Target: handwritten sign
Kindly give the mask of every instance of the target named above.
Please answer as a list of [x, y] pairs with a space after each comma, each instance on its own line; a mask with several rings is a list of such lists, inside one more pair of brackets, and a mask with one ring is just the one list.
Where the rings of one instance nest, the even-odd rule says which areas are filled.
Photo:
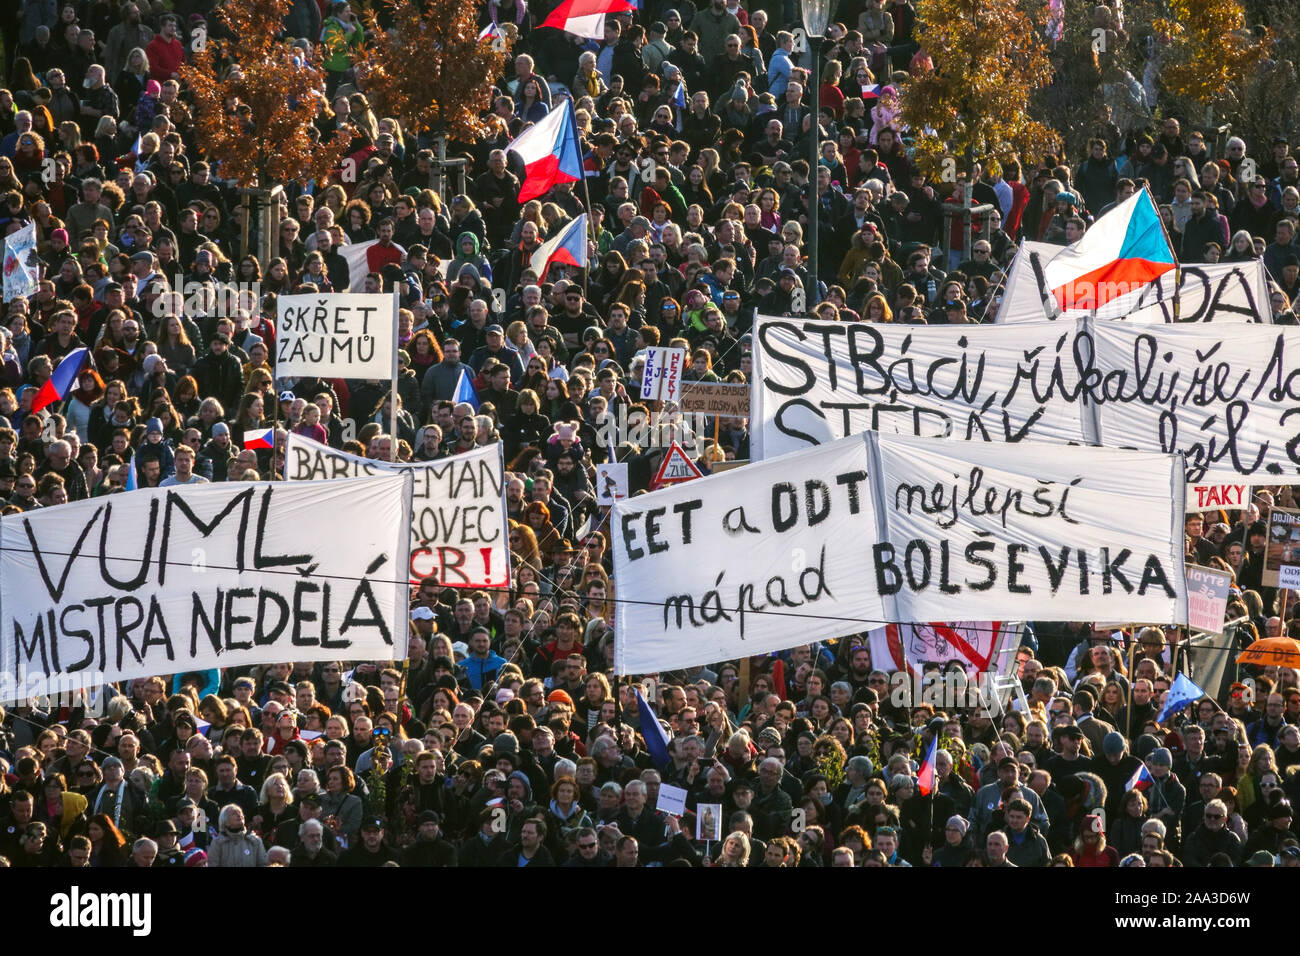
[[0, 578], [4, 583], [0, 639], [0, 701], [141, 677], [288, 660], [390, 660], [405, 657], [409, 592], [400, 570], [407, 564], [411, 479], [401, 475], [381, 475], [313, 485], [260, 482], [144, 489], [0, 519]]
[[750, 388], [745, 384], [694, 382], [687, 385], [682, 395], [681, 410], [686, 413], [700, 413], [711, 416], [742, 419], [748, 418], [750, 413]]
[[638, 674], [760, 654], [815, 640], [867, 630], [883, 622], [1085, 620], [1095, 616], [1099, 600], [1125, 619], [1185, 623], [1186, 615], [1183, 569], [1184, 477], [1178, 456], [1090, 447], [956, 442], [870, 432], [617, 503], [610, 516], [616, 580], [639, 600], [618, 604], [615, 671]]
[[1238, 509], [1246, 507], [1250, 485], [1232, 484], [1189, 484], [1187, 492], [1187, 513], [1192, 513], [1223, 509]]
[[646, 350], [646, 358], [643, 374], [641, 395], [642, 399], [670, 402], [679, 402], [682, 392], [682, 374], [686, 365], [686, 351], [679, 348], [651, 347]]
[[[1176, 272], [1167, 272], [1154, 282], [1137, 284], [1133, 291], [1104, 303], [1096, 317], [1146, 324], [1174, 323], [1174, 288], [1178, 288], [1178, 322], [1192, 322], [1272, 324], [1267, 275], [1262, 260], [1207, 264], [1185, 264]], [[996, 320], [998, 324], [1042, 321], [1050, 316], [1070, 320], [1087, 313], [1085, 309], [1059, 313], [1046, 281], [1046, 266], [1066, 248], [1061, 246], [1029, 240], [1023, 242], [1008, 272], [1005, 290]]]
[[1233, 578], [1231, 574], [1218, 570], [1187, 564], [1186, 571], [1188, 606], [1188, 622], [1189, 628], [1211, 634], [1222, 636], [1229, 591]]
[[760, 317], [754, 333], [751, 457], [764, 459], [866, 431], [992, 442], [1043, 441], [1066, 443], [1088, 440], [1084, 406], [1078, 401], [1081, 358], [1077, 344], [1080, 334], [1071, 324], [1042, 322], [1031, 326], [944, 326], [924, 327]]
[[393, 373], [396, 318], [394, 295], [344, 293], [328, 295], [281, 296], [277, 301], [276, 377], [309, 376], [388, 380]]
[[409, 576], [413, 584], [432, 573], [444, 587], [506, 588], [509, 574], [502, 453], [500, 442], [470, 452], [428, 462], [394, 463], [362, 458], [339, 451], [300, 435], [290, 434], [286, 454], [286, 481], [304, 481], [396, 472], [413, 474], [414, 484], [410, 528]]

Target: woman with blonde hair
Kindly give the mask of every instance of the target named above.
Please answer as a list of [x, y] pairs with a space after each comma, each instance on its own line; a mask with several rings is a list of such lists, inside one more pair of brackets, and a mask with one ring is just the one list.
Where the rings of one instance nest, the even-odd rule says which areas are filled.
[[722, 867], [748, 867], [751, 846], [749, 837], [743, 831], [734, 831], [727, 836], [723, 842], [720, 854], [715, 865]]

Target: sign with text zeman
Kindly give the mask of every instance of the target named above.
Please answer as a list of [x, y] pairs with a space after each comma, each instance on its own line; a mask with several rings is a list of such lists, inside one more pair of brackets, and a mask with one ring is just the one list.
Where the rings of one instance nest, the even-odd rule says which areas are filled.
[[236, 483], [138, 490], [0, 519], [0, 579], [4, 583], [0, 619], [0, 701], [138, 677], [289, 660], [394, 660], [406, 656], [409, 594], [403, 571], [408, 562], [411, 478], [400, 475], [385, 475], [318, 484]]
[[386, 380], [392, 375], [395, 361], [395, 297], [389, 294], [343, 294], [282, 296], [277, 301], [276, 377], [310, 376]]
[[368, 474], [409, 473], [414, 480], [410, 533], [409, 575], [412, 584], [433, 573], [444, 587], [502, 588], [508, 586], [509, 557], [501, 443], [493, 443], [470, 452], [428, 462], [396, 463], [361, 458], [329, 447], [297, 434], [290, 434], [286, 454], [286, 481], [342, 478]]

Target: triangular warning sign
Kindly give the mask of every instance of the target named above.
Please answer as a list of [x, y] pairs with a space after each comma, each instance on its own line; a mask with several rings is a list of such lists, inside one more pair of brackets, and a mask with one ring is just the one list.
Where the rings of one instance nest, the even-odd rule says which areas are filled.
[[650, 486], [650, 490], [703, 477], [703, 473], [688, 456], [680, 444], [674, 440], [664, 457], [658, 472]]

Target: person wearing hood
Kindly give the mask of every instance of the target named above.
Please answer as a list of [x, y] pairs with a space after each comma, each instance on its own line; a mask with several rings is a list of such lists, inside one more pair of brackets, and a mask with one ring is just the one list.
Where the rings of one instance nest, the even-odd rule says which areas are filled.
[[175, 474], [174, 455], [171, 445], [165, 438], [161, 420], [157, 418], [149, 418], [146, 424], [146, 439], [137, 449], [135, 454], [137, 471], [141, 471], [147, 462], [156, 461], [160, 464], [159, 481]]
[[213, 867], [232, 867], [247, 868], [267, 866], [267, 854], [262, 840], [249, 832], [246, 827], [244, 811], [237, 803], [229, 803], [221, 811], [218, 818], [218, 832], [207, 852], [209, 865]]
[[456, 248], [457, 254], [450, 262], [446, 274], [460, 276], [463, 272], [465, 266], [471, 266], [475, 269], [474, 277], [476, 281], [481, 278], [492, 281], [492, 270], [487, 258], [481, 253], [479, 238], [474, 232], [467, 230], [460, 233], [457, 239]]

